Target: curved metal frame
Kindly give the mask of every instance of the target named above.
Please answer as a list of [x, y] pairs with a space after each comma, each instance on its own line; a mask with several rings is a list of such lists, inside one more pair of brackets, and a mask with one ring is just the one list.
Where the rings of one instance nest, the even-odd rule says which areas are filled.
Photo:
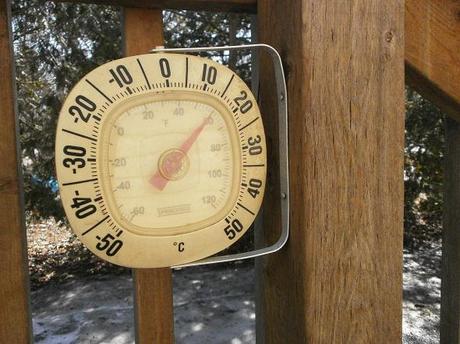
[[287, 242], [289, 235], [289, 211], [290, 207], [289, 180], [289, 161], [288, 138], [288, 122], [287, 93], [284, 72], [280, 55], [273, 47], [265, 44], [249, 44], [247, 45], [208, 47], [184, 48], [167, 48], [159, 47], [151, 50], [150, 53], [165, 52], [178, 52], [187, 53], [191, 52], [212, 51], [254, 49], [258, 48], [267, 50], [272, 59], [275, 73], [276, 88], [278, 99], [279, 139], [279, 160], [281, 212], [281, 220], [282, 230], [279, 238], [274, 244], [263, 248], [242, 253], [210, 257], [178, 266], [173, 266], [173, 268], [194, 266], [233, 261], [258, 257], [279, 251]]

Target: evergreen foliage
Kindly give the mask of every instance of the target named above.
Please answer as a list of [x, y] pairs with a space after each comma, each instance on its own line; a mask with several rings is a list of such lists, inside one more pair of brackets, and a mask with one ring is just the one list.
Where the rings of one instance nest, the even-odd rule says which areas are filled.
[[406, 133], [404, 179], [405, 194], [404, 225], [405, 229], [404, 242], [407, 247], [414, 247], [440, 239], [442, 226], [443, 192], [443, 164], [444, 142], [444, 115], [431, 103], [409, 88], [406, 92]]

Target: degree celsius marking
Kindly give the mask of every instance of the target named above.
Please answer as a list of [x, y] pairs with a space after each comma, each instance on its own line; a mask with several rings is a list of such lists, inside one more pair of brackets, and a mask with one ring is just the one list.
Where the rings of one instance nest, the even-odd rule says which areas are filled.
[[243, 167], [263, 167], [266, 165], [262, 164], [244, 164]]
[[254, 119], [250, 122], [238, 130], [241, 131], [243, 130], [255, 122], [260, 118], [258, 117]]
[[84, 180], [79, 181], [63, 183], [62, 185], [65, 186], [79, 184], [84, 183], [97, 181], [98, 178], [94, 178], [90, 179]]
[[223, 92], [221, 95], [222, 99], [223, 98], [229, 87], [233, 80], [234, 76], [234, 74], [232, 74], [230, 79]]
[[102, 223], [107, 220], [110, 216], [108, 215], [99, 221], [94, 225], [82, 233], [82, 237], [83, 236], [87, 234], [91, 231], [97, 227]]
[[136, 59], [138, 63], [144, 77], [146, 82], [146, 84], [149, 89], [151, 89], [150, 83], [148, 78], [140, 61], [138, 57], [137, 59]]
[[112, 104], [114, 102], [104, 93], [96, 86], [90, 81], [87, 79], [84, 80], [90, 85], [99, 93], [106, 99], [108, 100], [108, 102]]
[[186, 63], [185, 78], [185, 87], [188, 87], [188, 81], [189, 65], [189, 60], [187, 56], [186, 59]]
[[62, 129], [62, 131], [73, 135], [87, 139], [94, 142], [97, 142], [97, 139], [92, 137], [87, 136], [83, 134], [79, 133], [66, 129]]

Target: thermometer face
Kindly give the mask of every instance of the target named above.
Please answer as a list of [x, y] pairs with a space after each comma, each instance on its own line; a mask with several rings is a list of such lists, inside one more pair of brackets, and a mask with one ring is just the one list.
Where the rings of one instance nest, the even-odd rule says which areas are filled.
[[229, 69], [208, 59], [189, 55], [167, 54], [148, 54], [116, 60], [99, 67], [84, 77], [70, 93], [62, 108], [58, 123], [56, 143], [56, 165], [62, 201], [69, 221], [74, 231], [89, 249], [102, 258], [120, 265], [132, 267], [161, 267], [182, 264], [209, 256], [222, 250], [238, 240], [251, 225], [261, 205], [265, 185], [266, 163], [266, 149], [262, 121], [256, 101], [243, 81]]

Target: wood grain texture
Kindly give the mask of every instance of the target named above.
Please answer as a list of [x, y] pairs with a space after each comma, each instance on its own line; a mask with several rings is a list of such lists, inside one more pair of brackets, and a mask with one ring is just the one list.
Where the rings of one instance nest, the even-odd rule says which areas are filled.
[[[154, 343], [163, 344], [167, 344], [174, 343], [174, 325], [173, 310], [172, 277], [171, 269], [166, 268], [162, 269], [137, 269], [134, 271], [135, 293], [136, 344], [150, 344]], [[124, 31], [125, 55], [133, 55], [145, 53], [155, 46], [163, 45], [163, 26], [161, 10], [144, 9], [134, 8], [124, 8]]]
[[2, 83], [0, 90], [0, 238], [0, 269], [1, 273], [0, 284], [0, 342], [5, 343], [31, 343], [31, 328], [29, 312], [29, 292], [28, 269], [26, 250], [26, 241], [23, 214], [22, 189], [22, 178], [18, 161], [19, 157], [17, 147], [17, 127], [15, 101], [14, 62], [12, 56], [10, 33], [10, 1], [5, 0], [0, 2], [0, 76]]
[[243, 13], [255, 13], [257, 6], [257, 0], [55, 0], [61, 2], [88, 3], [104, 5], [123, 6], [135, 8], [174, 9], [180, 9], [199, 10]]
[[440, 344], [460, 344], [460, 249], [460, 214], [458, 206], [460, 203], [460, 123], [447, 117], [446, 124], [446, 144], [445, 161], [444, 184], [444, 205], [442, 260], [441, 317]]
[[[275, 46], [280, 52], [286, 68], [290, 117], [291, 236], [287, 245], [281, 252], [267, 257], [258, 272], [258, 277], [262, 279], [261, 298], [264, 315], [263, 330], [256, 335], [267, 343], [401, 343], [403, 196], [404, 100], [404, 3], [398, 0], [324, 1], [306, 0], [292, 1], [258, 0], [259, 41]], [[272, 96], [268, 88], [274, 86], [266, 62], [261, 61], [261, 89], [262, 111], [268, 131], [268, 142], [274, 142], [274, 133], [269, 121], [275, 116]], [[266, 241], [274, 240], [279, 222], [279, 214], [265, 210], [264, 228], [271, 233]], [[268, 196], [265, 209], [276, 209]]]
[[405, 0], [405, 23], [406, 36], [405, 43], [406, 73], [406, 80], [408, 84], [433, 102], [442, 110], [455, 119], [460, 120], [460, 1], [456, 0]]

